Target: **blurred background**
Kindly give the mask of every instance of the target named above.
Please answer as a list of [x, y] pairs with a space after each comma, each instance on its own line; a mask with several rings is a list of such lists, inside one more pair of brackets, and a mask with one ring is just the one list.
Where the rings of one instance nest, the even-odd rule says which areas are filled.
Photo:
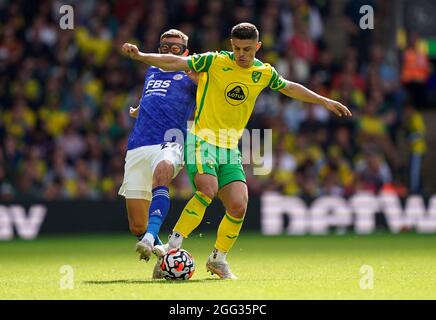
[[[137, 0], [111, 1], [15, 1], [0, 0], [0, 202], [80, 200], [122, 201], [117, 192], [122, 182], [127, 138], [134, 121], [128, 114], [128, 107], [138, 105], [146, 66], [129, 60], [119, 54], [123, 42], [136, 43], [143, 52], [157, 52], [160, 33], [171, 28], [178, 28], [189, 36], [190, 53], [230, 49], [229, 38], [231, 26], [246, 20], [257, 25], [263, 45], [256, 58], [274, 65], [282, 77], [302, 84], [319, 93], [340, 101], [353, 111], [353, 119], [338, 119], [320, 106], [303, 104], [266, 89], [259, 98], [248, 128], [264, 129], [273, 128], [273, 172], [267, 176], [254, 176], [250, 167], [246, 168], [250, 195], [255, 199], [267, 191], [276, 191], [283, 195], [296, 196], [310, 202], [318, 197], [328, 195], [348, 197], [363, 191], [375, 194], [387, 190], [404, 197], [414, 194], [429, 196], [436, 192], [436, 150], [431, 148], [436, 139], [436, 114], [433, 108], [436, 104], [436, 19], [436, 2], [428, 0], [282, 0], [210, 1], [190, 0], [143, 1]], [[193, 192], [183, 169], [170, 189], [175, 198], [188, 199]], [[59, 8], [66, 3], [74, 8], [74, 30], [61, 30]], [[374, 8], [374, 29], [360, 29], [359, 23], [363, 15], [359, 10], [364, 4]]]

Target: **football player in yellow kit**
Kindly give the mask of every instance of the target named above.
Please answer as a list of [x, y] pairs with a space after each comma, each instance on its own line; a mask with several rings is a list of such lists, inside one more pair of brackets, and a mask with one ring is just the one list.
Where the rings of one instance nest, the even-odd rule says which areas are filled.
[[185, 158], [187, 171], [195, 190], [194, 196], [190, 199], [182, 212], [166, 246], [155, 246], [155, 252], [158, 256], [164, 254], [167, 248], [181, 247], [183, 241], [200, 223], [208, 206], [217, 194], [221, 200], [226, 210], [218, 229], [215, 246], [206, 264], [207, 270], [223, 279], [237, 279], [231, 271], [226, 256], [238, 237], [247, 208], [248, 194], [240, 153], [238, 149], [238, 142], [251, 115], [257, 98], [262, 90], [267, 87], [295, 99], [322, 105], [339, 116], [351, 116], [349, 109], [340, 103], [319, 95], [299, 84], [283, 79], [272, 66], [255, 58], [255, 54], [261, 47], [258, 30], [252, 23], [241, 23], [231, 28], [231, 43], [233, 51], [210, 52], [186, 57], [179, 56], [143, 53], [135, 46], [125, 43], [122, 50], [132, 58], [168, 70], [192, 70], [200, 73], [196, 97], [197, 106], [193, 126], [185, 144]]

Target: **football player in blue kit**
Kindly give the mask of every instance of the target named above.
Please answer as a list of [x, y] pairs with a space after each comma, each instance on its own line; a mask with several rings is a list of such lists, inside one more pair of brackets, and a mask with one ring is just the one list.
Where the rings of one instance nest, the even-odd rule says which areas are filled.
[[[125, 162], [123, 183], [118, 193], [125, 197], [130, 231], [138, 238], [136, 249], [142, 259], [146, 261], [150, 259], [155, 244], [161, 244], [158, 235], [161, 226], [170, 209], [169, 184], [182, 168], [184, 159], [183, 146], [187, 130], [187, 123], [195, 107], [196, 81], [196, 74], [188, 74], [182, 71], [165, 71], [151, 65], [146, 72], [143, 91], [139, 106], [135, 108], [130, 108], [130, 114], [136, 121], [129, 137]], [[176, 29], [172, 29], [163, 33], [160, 38], [159, 53], [187, 56], [189, 52], [187, 48], [188, 36]], [[153, 278], [161, 278], [158, 260], [153, 272]]]

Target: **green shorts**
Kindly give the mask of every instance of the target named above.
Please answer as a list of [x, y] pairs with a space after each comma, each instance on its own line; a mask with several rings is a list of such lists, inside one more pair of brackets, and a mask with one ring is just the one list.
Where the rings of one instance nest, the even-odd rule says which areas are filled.
[[218, 187], [219, 189], [228, 184], [235, 181], [241, 181], [246, 183], [246, 179], [242, 164], [242, 159], [241, 154], [238, 148], [233, 149], [223, 148], [211, 144], [188, 132], [184, 150], [184, 155], [186, 170], [189, 178], [195, 190], [197, 189], [194, 182], [194, 178], [197, 172], [201, 174], [210, 174], [216, 176], [218, 180]]

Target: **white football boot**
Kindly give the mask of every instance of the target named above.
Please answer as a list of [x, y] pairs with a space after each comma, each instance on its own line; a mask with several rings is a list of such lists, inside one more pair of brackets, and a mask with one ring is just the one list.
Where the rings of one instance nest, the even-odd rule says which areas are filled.
[[141, 241], [137, 242], [136, 247], [136, 253], [137, 251], [140, 255], [139, 259], [141, 260], [142, 259], [148, 262], [150, 258], [153, 251], [153, 245], [146, 239], [142, 239]]
[[162, 270], [161, 269], [162, 258], [158, 258], [156, 263], [153, 269], [152, 278], [153, 279], [164, 279], [164, 275]]
[[231, 271], [228, 263], [225, 259], [225, 256], [220, 257], [218, 256], [217, 258], [217, 250], [215, 249], [214, 251], [209, 257], [206, 263], [206, 270], [209, 272], [213, 275], [214, 274], [218, 275], [221, 279], [229, 279], [236, 280], [237, 278]]
[[156, 256], [158, 259], [158, 261], [168, 252], [170, 248], [168, 243], [160, 245], [155, 245], [152, 250], [152, 251]]

